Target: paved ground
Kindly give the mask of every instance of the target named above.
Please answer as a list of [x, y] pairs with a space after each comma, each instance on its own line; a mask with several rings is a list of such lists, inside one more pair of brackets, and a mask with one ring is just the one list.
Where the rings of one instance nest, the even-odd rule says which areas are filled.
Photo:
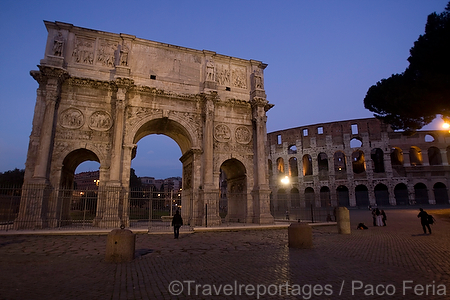
[[[313, 227], [313, 249], [289, 249], [287, 229], [220, 232], [182, 233], [178, 240], [167, 234], [137, 235], [136, 246], [137, 257], [133, 262], [116, 264], [105, 262], [106, 235], [74, 236], [6, 235], [0, 236], [0, 299], [237, 299], [450, 299], [450, 219], [437, 219], [432, 235], [423, 235], [416, 210], [388, 209], [388, 227], [372, 227], [370, 211], [350, 211], [353, 232], [349, 235], [338, 234], [335, 226]], [[368, 230], [354, 230], [360, 221], [370, 226]]]

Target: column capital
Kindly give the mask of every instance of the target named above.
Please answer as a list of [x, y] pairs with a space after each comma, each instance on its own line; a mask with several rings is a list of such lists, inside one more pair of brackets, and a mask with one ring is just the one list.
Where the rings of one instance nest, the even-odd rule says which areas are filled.
[[261, 107], [265, 109], [263, 110], [266, 112], [271, 109], [274, 105], [269, 103], [265, 98], [259, 97], [255, 97], [250, 100], [250, 103], [253, 109]]

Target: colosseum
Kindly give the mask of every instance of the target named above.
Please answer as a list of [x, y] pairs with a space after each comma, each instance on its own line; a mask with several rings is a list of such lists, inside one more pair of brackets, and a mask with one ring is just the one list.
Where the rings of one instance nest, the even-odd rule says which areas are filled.
[[445, 131], [419, 131], [409, 136], [395, 131], [388, 125], [375, 118], [365, 118], [304, 126], [268, 133], [268, 148], [270, 185], [272, 193], [272, 211], [275, 215], [303, 208], [340, 206], [366, 208], [370, 206], [386, 207], [400, 205], [413, 205], [450, 204], [447, 189], [450, 183], [450, 134]]

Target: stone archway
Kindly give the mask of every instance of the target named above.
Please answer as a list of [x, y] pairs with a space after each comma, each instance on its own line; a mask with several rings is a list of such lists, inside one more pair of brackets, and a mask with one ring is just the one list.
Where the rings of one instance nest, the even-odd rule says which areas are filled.
[[[235, 58], [211, 52], [184, 48], [141, 39], [131, 35], [110, 33], [77, 27], [66, 23], [45, 21], [48, 33], [46, 49], [38, 70], [30, 73], [39, 84], [25, 173], [24, 189], [19, 216], [15, 222], [15, 228], [40, 228], [48, 226], [48, 203], [53, 189], [58, 188], [61, 183], [70, 179], [79, 161], [76, 155], [70, 156], [67, 151], [89, 150], [96, 155], [88, 156], [85, 151], [84, 160], [97, 160], [100, 164], [100, 187], [105, 194], [100, 195], [96, 219], [98, 226], [115, 227], [128, 224], [127, 201], [131, 160], [136, 155], [137, 141], [150, 134], [164, 134], [176, 141], [182, 151], [183, 177], [183, 216], [190, 225], [205, 225], [205, 209], [208, 205], [208, 213], [216, 217], [208, 218], [208, 225], [220, 225], [219, 208], [219, 177], [221, 165], [231, 174], [246, 174], [246, 203], [245, 222], [273, 223], [269, 201], [270, 192], [266, 167], [267, 159], [265, 148], [267, 112], [273, 105], [267, 101], [264, 89], [264, 70], [267, 65], [259, 61]], [[56, 36], [63, 51], [54, 52], [53, 46]], [[241, 216], [240, 207], [234, 213]]]
[[247, 192], [247, 175], [245, 166], [238, 160], [233, 158], [225, 161], [221, 166], [226, 179], [227, 191], [228, 209], [226, 219], [231, 222], [252, 222], [252, 210], [248, 206], [250, 196]]

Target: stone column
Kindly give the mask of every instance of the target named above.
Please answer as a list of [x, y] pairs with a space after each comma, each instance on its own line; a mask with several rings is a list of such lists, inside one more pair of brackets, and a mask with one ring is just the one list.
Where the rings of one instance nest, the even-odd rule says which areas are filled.
[[[27, 168], [34, 168], [27, 172], [22, 190], [22, 194], [18, 217], [17, 217], [14, 223], [14, 229], [35, 228], [40, 228], [47, 227], [47, 215], [49, 202], [52, 192], [52, 188], [50, 185], [49, 175], [56, 123], [57, 119], [57, 109], [60, 98], [61, 88], [62, 83], [68, 78], [68, 74], [64, 69], [49, 67], [39, 66], [40, 71], [35, 71], [31, 72], [32, 77], [39, 82], [39, 86], [34, 118], [32, 135], [30, 137], [30, 147], [27, 156]], [[37, 153], [32, 153], [37, 150]]]
[[254, 205], [253, 217], [254, 223], [265, 224], [270, 224], [274, 222], [273, 216], [270, 213], [270, 195], [271, 191], [268, 184], [267, 175], [266, 137], [267, 136], [266, 127], [267, 116], [266, 115], [266, 111], [270, 109], [273, 105], [270, 105], [266, 99], [258, 97], [254, 97], [251, 101], [253, 126], [254, 172], [254, 187], [252, 193]]
[[118, 185], [120, 184], [121, 174], [122, 160], [123, 148], [122, 150], [123, 142], [124, 122], [125, 100], [126, 90], [119, 87], [116, 94], [115, 104], [114, 121], [114, 129], [112, 147], [111, 163], [110, 172], [110, 184]]
[[101, 227], [109, 228], [118, 227], [122, 224], [120, 211], [123, 206], [123, 201], [127, 201], [124, 196], [122, 172], [123, 166], [123, 157], [124, 153], [123, 148], [123, 138], [125, 122], [125, 107], [127, 91], [133, 83], [131, 79], [117, 78], [115, 82], [117, 87], [115, 95], [115, 104], [113, 112], [114, 128], [112, 140], [112, 145], [110, 171], [110, 177], [104, 188], [103, 196], [105, 200], [105, 208], [103, 216], [98, 225]]
[[213, 162], [213, 144], [214, 142], [213, 137], [214, 133], [215, 101], [218, 94], [212, 91], [210, 94], [205, 96], [204, 100], [203, 115], [204, 120], [203, 133], [203, 177], [202, 190], [200, 191], [200, 195], [203, 199], [203, 203], [207, 206], [207, 225], [212, 226], [221, 225], [221, 220], [219, 214], [219, 190], [215, 188], [213, 179], [214, 175], [213, 171], [214, 167]]
[[48, 184], [48, 172], [50, 168], [50, 161], [53, 145], [55, 124], [57, 119], [57, 104], [60, 99], [61, 85], [68, 77], [66, 70], [55, 68], [39, 66], [40, 70], [40, 74], [36, 77], [36, 73], [32, 74], [36, 80], [40, 81], [40, 85], [45, 85], [45, 108], [39, 135], [39, 146], [34, 169], [33, 176], [33, 183], [44, 184]]

